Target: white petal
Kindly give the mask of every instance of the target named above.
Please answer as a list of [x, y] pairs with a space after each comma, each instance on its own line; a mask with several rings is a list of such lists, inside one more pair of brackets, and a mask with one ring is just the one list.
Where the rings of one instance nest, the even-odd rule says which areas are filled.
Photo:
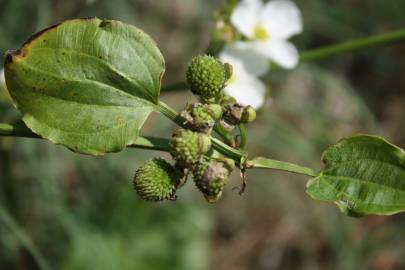
[[299, 59], [299, 55], [297, 50], [295, 46], [291, 43], [287, 41], [283, 40], [277, 40], [273, 39], [266, 42], [255, 42], [255, 49], [269, 59], [282, 67], [287, 69], [291, 69], [295, 67], [298, 63]]
[[254, 77], [250, 76], [251, 77], [247, 77], [241, 78], [235, 83], [228, 86], [224, 89], [225, 93], [233, 97], [240, 103], [245, 106], [249, 105], [256, 109], [260, 108], [264, 104], [265, 98], [265, 87], [264, 83], [260, 80]]
[[269, 67], [269, 63], [267, 59], [261, 55], [255, 47], [255, 44], [252, 42], [238, 42], [227, 45], [224, 49], [220, 54], [219, 57], [222, 62], [226, 62], [232, 65], [234, 70], [245, 69], [242, 72], [248, 73], [252, 75], [259, 76], [263, 75], [267, 72]]
[[230, 20], [233, 25], [239, 32], [248, 37], [253, 37], [254, 33], [254, 29], [258, 22], [258, 13], [263, 9], [263, 5], [262, 0], [242, 0], [235, 8], [232, 13]]
[[269, 32], [270, 38], [278, 38], [287, 39], [294, 35], [302, 32], [303, 28], [302, 18], [300, 10], [294, 2], [287, 0], [274, 0], [267, 3], [264, 8], [260, 15], [260, 22], [267, 30]]

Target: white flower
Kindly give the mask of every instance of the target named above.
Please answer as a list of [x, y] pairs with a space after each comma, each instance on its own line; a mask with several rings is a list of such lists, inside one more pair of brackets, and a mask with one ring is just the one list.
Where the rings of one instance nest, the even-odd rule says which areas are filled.
[[224, 89], [225, 93], [233, 97], [244, 106], [249, 105], [256, 109], [260, 107], [264, 104], [265, 96], [265, 85], [260, 79], [256, 78], [266, 73], [268, 69], [268, 61], [259, 54], [253, 50], [252, 50], [250, 46], [244, 42], [237, 42], [232, 44], [227, 45], [221, 53], [220, 52], [219, 58], [222, 62], [231, 64], [233, 68], [232, 76], [227, 83], [227, 85]]
[[247, 42], [254, 49], [270, 60], [285, 68], [292, 68], [296, 66], [299, 58], [297, 50], [293, 44], [288, 41], [290, 37], [303, 31], [302, 20], [300, 11], [294, 3], [288, 0], [273, 0], [265, 4], [260, 0], [242, 0], [236, 7], [233, 12], [231, 18], [231, 22], [238, 31], [251, 40]]

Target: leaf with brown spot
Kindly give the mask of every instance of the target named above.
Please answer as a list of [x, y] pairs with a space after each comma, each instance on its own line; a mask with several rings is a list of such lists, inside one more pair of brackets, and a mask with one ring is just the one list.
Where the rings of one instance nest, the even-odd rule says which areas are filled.
[[144, 122], [150, 113], [155, 110], [158, 102], [162, 76], [164, 72], [164, 59], [154, 41], [145, 33], [133, 26], [118, 21], [89, 18], [69, 20], [46, 29], [32, 36], [19, 51], [8, 52], [5, 63], [5, 73], [7, 86], [16, 105], [23, 114], [23, 120], [30, 129], [39, 135], [56, 143], [61, 144], [77, 152], [96, 155], [119, 151], [129, 145], [134, 143]]

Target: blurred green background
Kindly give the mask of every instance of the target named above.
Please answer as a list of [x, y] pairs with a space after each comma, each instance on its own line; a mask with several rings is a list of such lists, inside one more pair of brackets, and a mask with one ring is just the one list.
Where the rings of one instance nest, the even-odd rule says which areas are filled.
[[[103, 157], [82, 156], [44, 141], [27, 139], [0, 138], [0, 269], [235, 269], [405, 269], [405, 215], [355, 219], [341, 215], [334, 205], [312, 201], [305, 193], [306, 177], [268, 171], [249, 171], [248, 189], [242, 197], [233, 188], [241, 184], [236, 172], [222, 199], [215, 205], [207, 204], [190, 181], [181, 191], [178, 202], [155, 204], [142, 202], [132, 190], [131, 179], [135, 170], [144, 160], [161, 153], [130, 149]], [[249, 126], [249, 151], [251, 156], [263, 155], [310, 166], [319, 170], [321, 151], [342, 137], [364, 132], [383, 135], [399, 146], [405, 148], [405, 43], [303, 65], [292, 71], [274, 71], [264, 78], [271, 88], [266, 106], [259, 112], [258, 120]], [[93, 16], [121, 20], [142, 28], [156, 40], [166, 59], [167, 69], [164, 84], [184, 79], [185, 70], [191, 57], [204, 52], [209, 43], [213, 12], [225, 1], [169, 0], [150, 1], [146, 0], [0, 0], [0, 56], [8, 49], [17, 49], [31, 34], [51, 24], [70, 18]], [[375, 0], [364, 1], [352, 0], [298, 0], [304, 19], [304, 33], [293, 40], [301, 51], [332, 43], [397, 29], [405, 27], [405, 1]], [[144, 135], [163, 134], [169, 136], [174, 126], [160, 116], [152, 115], [142, 130]], [[11, 122], [21, 117], [1, 88], [0, 103], [0, 122]], [[179, 110], [194, 97], [184, 92], [162, 94], [162, 99]]]

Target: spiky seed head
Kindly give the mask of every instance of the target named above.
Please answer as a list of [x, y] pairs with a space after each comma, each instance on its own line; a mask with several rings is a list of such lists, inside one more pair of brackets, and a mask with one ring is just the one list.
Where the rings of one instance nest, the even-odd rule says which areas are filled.
[[173, 157], [180, 166], [187, 168], [191, 168], [194, 164], [198, 162], [201, 157], [210, 150], [211, 146], [211, 141], [210, 137], [206, 134], [199, 132], [194, 132], [190, 130], [180, 129], [174, 132], [172, 136], [171, 143], [171, 153]]
[[208, 202], [213, 203], [215, 202], [222, 196], [223, 190], [228, 181], [229, 175], [233, 168], [231, 162], [223, 160], [211, 161], [205, 159], [197, 165], [194, 169], [194, 181], [198, 189], [201, 191]]
[[141, 198], [147, 201], [154, 201], [154, 202], [173, 199], [175, 198], [175, 194], [177, 187], [181, 181], [182, 175], [180, 171], [178, 170], [165, 160], [161, 158], [154, 158], [149, 160], [140, 167], [138, 169], [135, 174], [133, 181], [134, 188], [135, 190]]
[[187, 81], [190, 88], [193, 93], [199, 96], [202, 101], [208, 103], [213, 103], [217, 99], [222, 96], [222, 91], [228, 78], [227, 77], [229, 72], [225, 66], [220, 61], [215, 58], [211, 56], [203, 55], [205, 56], [198, 56], [192, 59], [191, 63], [188, 68], [186, 76], [187, 76]]

